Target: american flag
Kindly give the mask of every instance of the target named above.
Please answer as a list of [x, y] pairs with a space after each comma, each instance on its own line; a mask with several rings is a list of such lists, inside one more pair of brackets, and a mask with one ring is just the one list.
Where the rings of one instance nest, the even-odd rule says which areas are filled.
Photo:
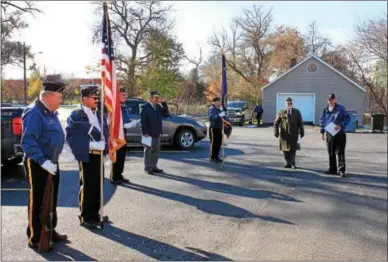
[[116, 151], [126, 144], [124, 133], [122, 116], [121, 112], [121, 108], [117, 86], [116, 73], [114, 59], [114, 53], [108, 12], [107, 3], [103, 2], [104, 12], [102, 26], [102, 55], [101, 66], [102, 64], [101, 73], [101, 79], [105, 94], [104, 98], [106, 107], [109, 113], [109, 138], [108, 142], [109, 148], [109, 154], [113, 163], [116, 161]]

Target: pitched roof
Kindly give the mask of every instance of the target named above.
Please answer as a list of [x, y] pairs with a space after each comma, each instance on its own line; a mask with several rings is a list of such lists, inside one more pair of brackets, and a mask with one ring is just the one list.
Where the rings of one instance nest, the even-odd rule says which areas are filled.
[[309, 59], [312, 58], [316, 59], [318, 61], [329, 68], [336, 73], [345, 79], [364, 92], [366, 92], [366, 91], [363, 87], [352, 80], [336, 69], [332, 66], [321, 59], [315, 55], [310, 55], [301, 61], [293, 67], [286, 72], [281, 75], [263, 87], [262, 90], [263, 90], [279, 80], [283, 77], [297, 68]]

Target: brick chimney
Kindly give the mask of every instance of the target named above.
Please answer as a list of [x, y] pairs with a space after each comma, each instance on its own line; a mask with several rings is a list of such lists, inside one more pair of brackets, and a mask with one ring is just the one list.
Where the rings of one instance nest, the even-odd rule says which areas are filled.
[[297, 61], [296, 58], [292, 58], [290, 61], [290, 68], [292, 68], [296, 65]]

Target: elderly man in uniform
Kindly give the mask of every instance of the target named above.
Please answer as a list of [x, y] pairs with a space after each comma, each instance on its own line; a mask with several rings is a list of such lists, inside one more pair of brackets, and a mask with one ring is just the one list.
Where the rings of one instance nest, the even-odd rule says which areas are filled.
[[156, 166], [158, 161], [160, 150], [160, 137], [163, 133], [163, 118], [168, 116], [169, 112], [167, 104], [164, 99], [160, 99], [157, 91], [151, 91], [149, 99], [149, 103], [144, 104], [141, 111], [140, 115], [141, 123], [141, 129], [143, 136], [152, 138], [151, 143], [151, 147], [145, 145], [144, 156], [145, 172], [150, 175], [154, 175], [156, 173], [163, 173], [164, 171]]
[[67, 236], [59, 234], [55, 229], [58, 220], [56, 211], [57, 205], [60, 176], [59, 167], [57, 161], [59, 155], [62, 151], [65, 139], [62, 127], [58, 118], [57, 110], [62, 102], [62, 94], [65, 84], [61, 82], [43, 82], [43, 90], [37, 100], [25, 109], [22, 116], [23, 122], [23, 131], [21, 141], [21, 145], [25, 154], [24, 163], [25, 169], [30, 187], [28, 211], [28, 225], [27, 229], [28, 243], [29, 248], [39, 249], [40, 235], [42, 227], [40, 217], [42, 210], [44, 193], [47, 179], [49, 175], [52, 175], [54, 200], [53, 203], [53, 242], [67, 241]]
[[[346, 167], [345, 160], [346, 133], [344, 131], [346, 127], [350, 121], [350, 117], [346, 109], [343, 105], [336, 103], [336, 99], [335, 94], [329, 94], [328, 99], [328, 106], [324, 108], [320, 120], [320, 131], [322, 136], [322, 140], [325, 140], [325, 127], [330, 123], [335, 123], [335, 130], [339, 131], [334, 136], [327, 132], [326, 133], [326, 140], [327, 148], [329, 156], [329, 169], [324, 173], [334, 175], [338, 174], [342, 177], [345, 177], [345, 171]], [[337, 167], [337, 157], [338, 159], [338, 170]]]
[[[81, 87], [82, 104], [80, 108], [73, 111], [67, 120], [66, 135], [66, 139], [76, 160], [79, 162], [80, 178], [80, 184], [79, 201], [80, 213], [79, 217], [81, 226], [91, 229], [97, 228], [100, 224], [100, 216], [99, 212], [100, 208], [101, 192], [101, 172], [100, 168], [101, 154], [107, 155], [108, 128], [105, 118], [102, 126], [101, 121], [101, 114], [97, 107], [97, 103], [99, 99], [99, 86], [91, 85]], [[103, 133], [103, 140], [101, 140], [101, 133]], [[105, 221], [109, 218], [105, 217], [102, 219]]]
[[304, 138], [304, 131], [303, 122], [301, 114], [299, 110], [293, 107], [292, 97], [288, 97], [285, 102], [285, 109], [280, 110], [274, 122], [274, 129], [275, 137], [278, 138], [279, 136], [279, 149], [284, 152], [285, 164], [284, 168], [291, 168], [296, 169], [295, 156], [296, 158], [296, 150], [300, 150], [300, 146], [298, 142], [298, 137], [300, 134], [300, 138]]
[[[130, 182], [129, 179], [124, 178], [122, 174], [124, 170], [125, 159], [126, 155], [126, 146], [122, 146], [121, 148], [116, 151], [116, 162], [112, 164], [111, 173], [110, 180], [111, 178], [111, 183], [120, 185], [118, 184], [126, 183]], [[122, 116], [124, 129], [124, 136], [126, 132], [126, 131], [133, 126], [130, 120], [127, 107], [126, 108], [125, 102], [127, 95], [124, 88], [120, 88], [120, 99]]]

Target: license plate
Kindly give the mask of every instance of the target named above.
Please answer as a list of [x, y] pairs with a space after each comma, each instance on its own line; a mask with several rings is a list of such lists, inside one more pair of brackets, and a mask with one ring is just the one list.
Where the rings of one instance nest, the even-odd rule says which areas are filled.
[[232, 118], [231, 121], [236, 122], [240, 121], [239, 120], [238, 118]]

